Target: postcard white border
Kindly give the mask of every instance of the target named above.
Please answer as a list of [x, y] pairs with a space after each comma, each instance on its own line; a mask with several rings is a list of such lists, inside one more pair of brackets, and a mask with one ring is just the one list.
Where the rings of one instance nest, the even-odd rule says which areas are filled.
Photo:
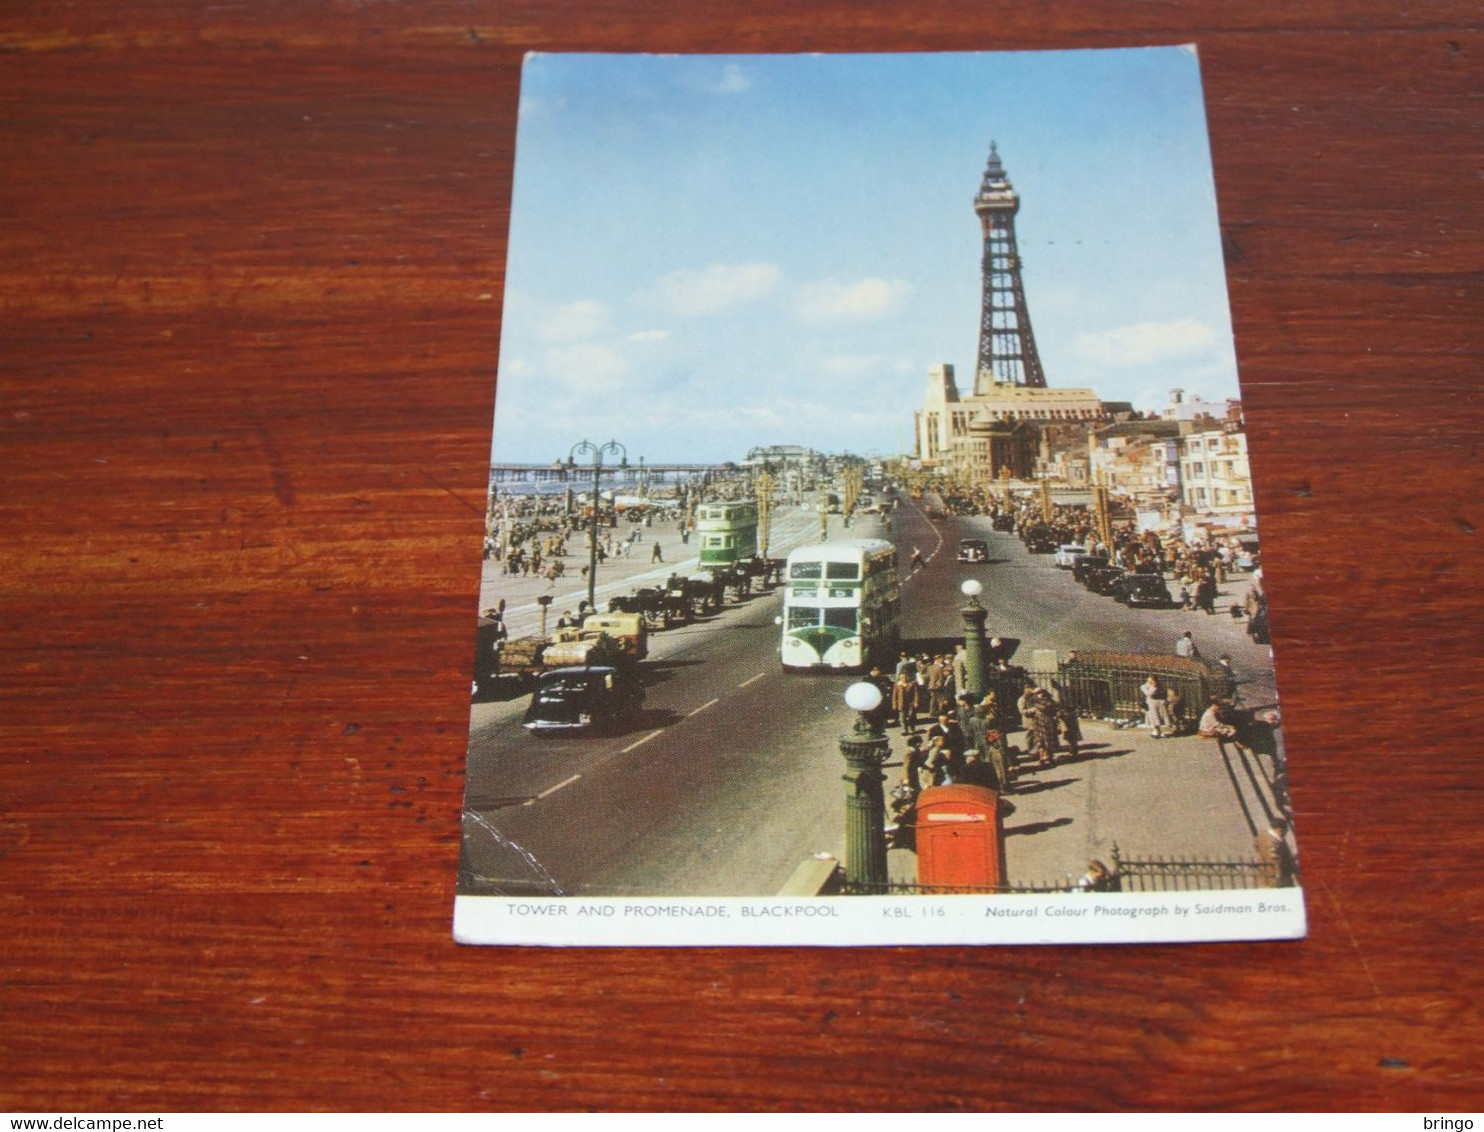
[[469, 944], [604, 946], [800, 946], [1163, 943], [1301, 939], [1308, 930], [1302, 889], [1292, 887], [1181, 892], [974, 896], [626, 898], [456, 896], [453, 934], [458, 942]]

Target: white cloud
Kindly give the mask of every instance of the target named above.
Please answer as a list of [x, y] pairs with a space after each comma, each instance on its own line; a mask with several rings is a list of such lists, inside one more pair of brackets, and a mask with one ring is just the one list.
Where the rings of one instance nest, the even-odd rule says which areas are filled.
[[518, 106], [518, 117], [523, 118], [531, 118], [545, 116], [557, 113], [566, 108], [567, 102], [566, 97], [547, 97], [527, 94], [521, 96]]
[[543, 370], [563, 391], [587, 395], [610, 392], [623, 387], [634, 370], [633, 364], [618, 351], [607, 346], [593, 343], [580, 343], [551, 349], [545, 355]]
[[783, 278], [782, 269], [771, 263], [748, 263], [744, 264], [713, 264], [703, 269], [673, 271], [660, 278], [645, 297], [679, 315], [696, 316], [714, 313], [762, 299], [777, 289]]
[[723, 94], [742, 93], [751, 89], [752, 81], [738, 64], [729, 64], [724, 67], [721, 77], [712, 84], [710, 88], [714, 93]]
[[545, 319], [540, 329], [540, 335], [544, 340], [555, 342], [578, 341], [594, 337], [608, 330], [612, 321], [612, 312], [605, 304], [588, 301], [576, 301], [556, 308]]
[[1081, 360], [1114, 369], [1127, 369], [1197, 357], [1206, 353], [1217, 342], [1217, 336], [1209, 325], [1195, 320], [1187, 319], [1165, 322], [1142, 322], [1099, 333], [1078, 335], [1072, 343], [1073, 353]]
[[718, 95], [731, 95], [745, 93], [753, 88], [753, 79], [739, 63], [727, 63], [718, 71], [709, 66], [680, 75], [676, 81], [682, 88], [703, 94]]
[[639, 344], [666, 341], [671, 337], [671, 333], [667, 330], [656, 329], [635, 332], [629, 335], [625, 341]]
[[832, 355], [821, 358], [817, 367], [822, 373], [834, 376], [854, 377], [869, 374], [880, 373], [891, 364], [878, 355], [857, 354], [855, 355]]
[[806, 322], [857, 322], [877, 320], [895, 314], [905, 306], [912, 293], [912, 286], [905, 281], [868, 278], [851, 283], [828, 280], [807, 284], [799, 288], [797, 299], [797, 315]]

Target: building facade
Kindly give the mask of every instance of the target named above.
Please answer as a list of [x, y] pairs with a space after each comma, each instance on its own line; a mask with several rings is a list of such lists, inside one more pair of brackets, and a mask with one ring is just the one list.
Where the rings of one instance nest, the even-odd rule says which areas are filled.
[[1236, 518], [1253, 515], [1254, 507], [1245, 432], [1240, 423], [1229, 423], [1219, 427], [1191, 432], [1184, 438], [1180, 463], [1182, 501], [1188, 509], [1198, 514]]

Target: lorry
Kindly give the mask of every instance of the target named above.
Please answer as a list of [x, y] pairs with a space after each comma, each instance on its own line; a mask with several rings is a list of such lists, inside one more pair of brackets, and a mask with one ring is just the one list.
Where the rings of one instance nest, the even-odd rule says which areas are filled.
[[[641, 626], [637, 637], [631, 633], [626, 637], [612, 635], [602, 626], [562, 629], [550, 637], [530, 636], [503, 640], [480, 619], [472, 695], [477, 699], [492, 695], [503, 686], [513, 691], [527, 691], [541, 674], [555, 668], [596, 666], [625, 667], [647, 655], [647, 645]], [[600, 621], [615, 615], [603, 615]]]

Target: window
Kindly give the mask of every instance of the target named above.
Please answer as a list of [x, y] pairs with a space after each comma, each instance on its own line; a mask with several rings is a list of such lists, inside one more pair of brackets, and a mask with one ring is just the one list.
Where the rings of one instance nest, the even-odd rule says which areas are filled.
[[819, 607], [795, 606], [789, 609], [787, 628], [791, 630], [815, 627], [818, 623]]
[[857, 630], [857, 621], [858, 611], [854, 608], [825, 608], [824, 613], [824, 622], [826, 626], [848, 630], [853, 632]]
[[826, 578], [832, 580], [854, 580], [860, 578], [860, 572], [858, 564], [853, 562], [828, 562], [826, 566]]
[[822, 571], [822, 564], [818, 562], [798, 562], [793, 564], [790, 570], [790, 578], [795, 579], [819, 579], [823, 576]]

